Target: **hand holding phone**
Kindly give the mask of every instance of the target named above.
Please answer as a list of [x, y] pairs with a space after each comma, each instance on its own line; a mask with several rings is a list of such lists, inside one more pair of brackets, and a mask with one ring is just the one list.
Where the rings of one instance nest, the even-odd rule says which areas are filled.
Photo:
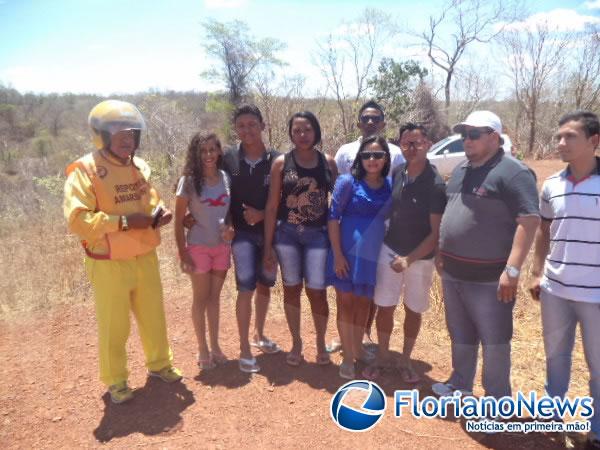
[[153, 218], [152, 224], [152, 228], [156, 228], [157, 227], [159, 222], [165, 211], [163, 207], [159, 205], [157, 206], [156, 206], [152, 212], [152, 220]]

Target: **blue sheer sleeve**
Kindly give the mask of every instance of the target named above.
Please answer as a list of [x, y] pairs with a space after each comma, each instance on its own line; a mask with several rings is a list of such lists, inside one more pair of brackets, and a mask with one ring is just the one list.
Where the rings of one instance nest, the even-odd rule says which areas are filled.
[[353, 195], [353, 186], [354, 180], [353, 175], [345, 174], [338, 177], [333, 190], [331, 205], [329, 211], [329, 220], [340, 220], [345, 210]]
[[392, 203], [392, 195], [391, 197], [392, 189], [392, 184], [388, 177], [384, 180], [385, 186], [389, 193], [389, 195], [386, 201], [378, 213], [378, 216], [383, 218], [383, 220], [389, 219], [391, 215]]

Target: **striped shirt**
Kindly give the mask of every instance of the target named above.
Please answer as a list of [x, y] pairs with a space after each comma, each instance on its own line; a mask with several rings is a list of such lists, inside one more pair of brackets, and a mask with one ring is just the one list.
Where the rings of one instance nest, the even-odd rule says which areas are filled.
[[541, 287], [554, 295], [576, 301], [595, 303], [600, 303], [600, 158], [596, 157], [597, 167], [593, 173], [578, 182], [573, 179], [568, 168], [547, 178], [543, 185], [540, 203], [540, 211], [543, 220], [552, 221], [550, 228], [550, 249], [545, 264]]

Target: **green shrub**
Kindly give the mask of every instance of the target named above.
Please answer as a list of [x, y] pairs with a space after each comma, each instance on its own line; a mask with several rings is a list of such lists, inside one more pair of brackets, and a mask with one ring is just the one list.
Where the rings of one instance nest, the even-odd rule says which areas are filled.
[[64, 176], [60, 175], [51, 175], [43, 177], [33, 177], [33, 181], [35, 184], [37, 186], [45, 188], [48, 192], [54, 196], [62, 196], [65, 180]]
[[33, 151], [36, 156], [40, 158], [44, 158], [48, 156], [53, 147], [52, 143], [52, 139], [47, 135], [43, 135], [36, 138], [32, 141], [32, 145]]

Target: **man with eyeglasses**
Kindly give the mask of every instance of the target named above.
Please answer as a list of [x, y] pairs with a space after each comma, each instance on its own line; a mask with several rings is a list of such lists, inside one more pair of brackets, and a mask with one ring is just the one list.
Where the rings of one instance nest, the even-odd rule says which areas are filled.
[[483, 368], [482, 383], [486, 395], [498, 398], [511, 395], [510, 372], [510, 347], [513, 331], [512, 313], [514, 308], [521, 267], [528, 253], [540, 220], [535, 175], [521, 161], [505, 156], [502, 146], [502, 126], [499, 117], [488, 111], [474, 111], [465, 121], [455, 125], [454, 130], [462, 135], [467, 161], [454, 170], [447, 184], [446, 194], [448, 202], [441, 221], [439, 251], [436, 259], [442, 280], [446, 319], [451, 342], [453, 372], [445, 383], [437, 383], [432, 386], [433, 392], [440, 396], [452, 395], [455, 390], [468, 395], [472, 393], [480, 342], [483, 350]]
[[[361, 131], [361, 135], [357, 140], [347, 144], [342, 145], [338, 150], [335, 156], [335, 161], [338, 168], [338, 175], [349, 174], [359, 149], [362, 139], [372, 135], [379, 135], [385, 128], [385, 116], [383, 107], [373, 100], [370, 100], [363, 104], [359, 110], [357, 126]], [[399, 147], [388, 142], [391, 163], [390, 174], [397, 167], [405, 162], [405, 160]], [[370, 312], [365, 339], [365, 344], [371, 344], [370, 331], [376, 308], [372, 308]], [[336, 337], [327, 347], [328, 351], [335, 352], [341, 350], [341, 342]]]
[[403, 329], [404, 340], [402, 354], [401, 378], [405, 383], [417, 383], [422, 379], [412, 366], [411, 357], [421, 326], [422, 315], [430, 305], [429, 295], [434, 269], [433, 260], [439, 237], [439, 227], [446, 203], [445, 183], [435, 168], [427, 159], [427, 151], [432, 146], [424, 126], [408, 122], [400, 128], [400, 147], [407, 162], [393, 171], [392, 203], [390, 214], [390, 221], [378, 259], [374, 302], [377, 307], [378, 361], [363, 371], [365, 378], [376, 379], [382, 370], [396, 365], [389, 352], [389, 343], [394, 325], [394, 312], [402, 297], [405, 314]]

